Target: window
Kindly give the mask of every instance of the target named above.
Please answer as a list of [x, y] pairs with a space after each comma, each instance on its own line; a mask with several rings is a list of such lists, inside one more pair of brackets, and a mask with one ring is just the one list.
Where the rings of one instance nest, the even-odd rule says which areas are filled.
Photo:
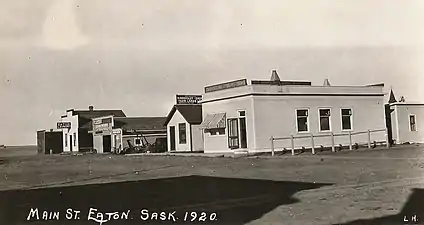
[[352, 110], [350, 109], [341, 109], [342, 121], [342, 130], [352, 130]]
[[141, 139], [140, 138], [136, 138], [135, 141], [136, 146], [137, 145], [141, 145]]
[[414, 115], [410, 115], [409, 117], [410, 131], [417, 131], [416, 122], [416, 116]]
[[208, 131], [212, 136], [219, 135], [225, 135], [225, 128], [215, 128], [213, 129], [209, 129]]
[[308, 132], [308, 110], [306, 109], [296, 110], [297, 116], [297, 131], [300, 132]]
[[76, 133], [73, 133], [73, 143], [74, 141], [73, 145], [76, 146]]
[[184, 123], [179, 123], [179, 143], [182, 144], [186, 144], [186, 124]]
[[320, 131], [330, 131], [331, 129], [330, 121], [331, 111], [330, 109], [319, 109], [319, 114], [320, 118], [319, 119], [319, 123]]
[[228, 140], [229, 148], [231, 149], [235, 149], [239, 148], [239, 144], [238, 125], [238, 120], [236, 119], [228, 119], [227, 123], [228, 125]]
[[68, 134], [65, 134], [65, 147], [68, 147]]
[[244, 111], [239, 111], [239, 117], [245, 117], [246, 116], [246, 112]]

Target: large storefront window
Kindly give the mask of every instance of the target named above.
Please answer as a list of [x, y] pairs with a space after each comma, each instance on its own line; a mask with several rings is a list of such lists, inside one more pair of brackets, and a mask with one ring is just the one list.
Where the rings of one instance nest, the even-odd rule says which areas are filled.
[[239, 148], [239, 144], [238, 125], [238, 119], [228, 119], [227, 123], [228, 127], [228, 140], [229, 148], [231, 149], [235, 149]]

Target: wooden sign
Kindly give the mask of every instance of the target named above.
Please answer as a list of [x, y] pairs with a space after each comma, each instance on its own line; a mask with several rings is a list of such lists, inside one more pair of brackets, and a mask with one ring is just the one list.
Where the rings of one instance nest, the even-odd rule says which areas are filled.
[[107, 116], [109, 117], [94, 118], [92, 124], [93, 128], [93, 132], [96, 134], [101, 134], [105, 135], [112, 134], [113, 126], [113, 117], [111, 116]]
[[227, 89], [234, 88], [242, 86], [246, 86], [247, 84], [247, 79], [243, 79], [239, 80], [223, 83], [215, 85], [205, 87], [205, 93], [207, 93], [222, 90]]
[[179, 104], [200, 104], [198, 103], [202, 100], [202, 96], [200, 95], [176, 95], [176, 103]]
[[71, 128], [71, 122], [57, 122], [57, 129], [62, 129]]

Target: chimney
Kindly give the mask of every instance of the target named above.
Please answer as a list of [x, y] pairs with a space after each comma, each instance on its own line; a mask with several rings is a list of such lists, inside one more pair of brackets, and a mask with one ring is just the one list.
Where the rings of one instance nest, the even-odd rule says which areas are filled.
[[278, 81], [279, 83], [280, 79], [276, 70], [272, 70], [272, 75], [270, 80], [273, 81]]
[[331, 86], [331, 85], [328, 79], [325, 79], [324, 82], [323, 86]]
[[89, 111], [93, 111], [94, 110], [94, 106], [89, 106]]

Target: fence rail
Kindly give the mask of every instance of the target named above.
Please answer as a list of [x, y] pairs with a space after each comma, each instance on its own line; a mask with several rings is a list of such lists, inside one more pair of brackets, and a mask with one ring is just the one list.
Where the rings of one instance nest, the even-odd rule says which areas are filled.
[[275, 149], [274, 142], [280, 140], [291, 140], [291, 151], [292, 155], [294, 155], [295, 147], [295, 140], [297, 139], [301, 139], [310, 138], [311, 144], [312, 154], [315, 154], [315, 138], [331, 137], [331, 148], [334, 153], [335, 151], [335, 137], [342, 136], [349, 136], [349, 150], [352, 150], [352, 136], [358, 135], [361, 134], [368, 134], [368, 140], [367, 142], [368, 148], [371, 148], [371, 133], [381, 132], [385, 131], [385, 138], [386, 148], [390, 148], [390, 143], [388, 139], [388, 132], [387, 128], [385, 129], [377, 129], [364, 131], [354, 132], [340, 133], [334, 134], [336, 133], [331, 132], [328, 134], [320, 134], [300, 135], [294, 136], [294, 135], [283, 137], [277, 137], [271, 136], [270, 140], [271, 142], [271, 146], [272, 156], [274, 156]]

